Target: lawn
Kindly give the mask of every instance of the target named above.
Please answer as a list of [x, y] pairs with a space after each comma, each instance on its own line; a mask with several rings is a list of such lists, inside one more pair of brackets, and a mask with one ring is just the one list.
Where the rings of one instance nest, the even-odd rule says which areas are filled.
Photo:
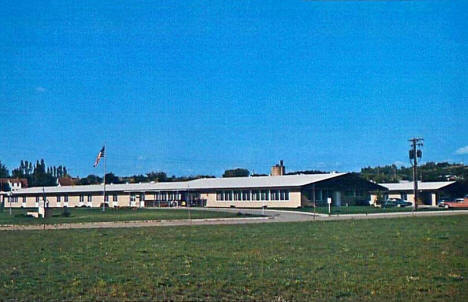
[[[409, 212], [413, 211], [413, 207], [401, 207], [379, 208], [371, 206], [343, 206], [339, 207], [333, 206], [331, 209], [331, 215], [340, 214], [365, 214], [380, 213], [403, 212]], [[284, 209], [287, 210], [299, 211], [310, 212], [314, 212], [314, 207], [302, 207], [304, 208], [290, 209]], [[328, 214], [328, 206], [319, 206], [315, 209], [317, 213]], [[434, 208], [419, 208], [418, 211], [448, 211], [447, 209], [441, 208]]]
[[12, 215], [9, 214], [9, 209], [4, 209], [0, 214], [0, 225], [11, 224], [48, 224], [71, 223], [112, 221], [152, 220], [193, 219], [206, 218], [239, 217], [234, 213], [226, 213], [210, 211], [197, 211], [185, 209], [131, 209], [127, 208], [115, 209], [107, 209], [104, 213], [101, 209], [83, 208], [69, 208], [70, 216], [68, 217], [63, 216], [63, 209], [53, 209], [52, 216], [46, 219], [36, 219], [26, 215], [26, 211], [38, 211], [35, 209], [12, 209]]
[[278, 223], [255, 225], [171, 227], [126, 229], [64, 230], [42, 231], [0, 231], [0, 296], [2, 300], [81, 300], [85, 301], [104, 300], [190, 300], [217, 301], [221, 300], [312, 301], [468, 301], [468, 215], [446, 217], [422, 217], [369, 220], [320, 222]]

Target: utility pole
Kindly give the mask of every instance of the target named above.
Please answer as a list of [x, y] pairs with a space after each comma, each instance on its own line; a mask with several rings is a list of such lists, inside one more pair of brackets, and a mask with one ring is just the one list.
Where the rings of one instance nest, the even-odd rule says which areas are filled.
[[10, 187], [10, 191], [8, 193], [9, 209], [9, 214], [11, 217], [12, 213], [11, 200], [13, 198], [12, 196], [12, 192]]
[[413, 171], [414, 193], [414, 210], [417, 210], [418, 206], [417, 207], [418, 195], [418, 177], [417, 172], [418, 158], [421, 159], [422, 155], [421, 146], [422, 148], [424, 139], [422, 138], [414, 138], [408, 139], [411, 144], [411, 148], [409, 151], [409, 157], [411, 164], [413, 167]]

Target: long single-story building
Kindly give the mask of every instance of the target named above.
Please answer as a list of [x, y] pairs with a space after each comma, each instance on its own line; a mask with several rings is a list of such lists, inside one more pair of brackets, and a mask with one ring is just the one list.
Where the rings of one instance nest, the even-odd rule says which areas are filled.
[[[451, 199], [457, 197], [457, 194], [462, 194], [459, 184], [454, 181], [426, 182], [418, 181], [418, 185], [419, 199], [422, 204], [436, 206], [438, 202], [443, 199]], [[384, 187], [388, 190], [382, 193], [384, 199], [391, 198], [400, 198], [414, 204], [414, 183], [410, 181], [404, 181], [397, 183], [380, 183], [379, 185]], [[375, 191], [371, 196], [371, 203], [375, 203], [377, 196]]]
[[38, 207], [40, 202], [45, 202], [48, 207], [100, 207], [104, 202], [110, 207], [143, 207], [177, 205], [193, 205], [211, 207], [232, 207], [259, 208], [263, 207], [288, 208], [295, 208], [317, 204], [326, 204], [327, 198], [331, 198], [334, 205], [339, 206], [343, 204], [357, 204], [370, 201], [370, 192], [378, 190], [385, 191], [385, 187], [368, 181], [352, 173], [329, 173], [327, 174], [312, 174], [246, 177], [218, 178], [206, 178], [180, 182], [173, 182], [126, 184], [118, 184], [98, 185], [84, 185], [25, 188], [10, 192], [1, 192], [0, 196], [6, 207], [22, 207], [27, 208]]

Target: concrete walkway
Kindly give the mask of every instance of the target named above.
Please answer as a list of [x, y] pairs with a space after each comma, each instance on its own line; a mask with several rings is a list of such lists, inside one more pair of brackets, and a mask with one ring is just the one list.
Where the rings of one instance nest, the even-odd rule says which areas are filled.
[[308, 212], [277, 210], [245, 209], [225, 208], [220, 209], [214, 208], [192, 208], [192, 210], [199, 211], [212, 211], [241, 213], [245, 214], [266, 215], [263, 217], [222, 218], [193, 219], [191, 220], [186, 219], [176, 220], [152, 220], [130, 221], [102, 222], [59, 224], [29, 225], [4, 225], [0, 226], [0, 230], [47, 230], [70, 229], [121, 228], [152, 227], [175, 226], [208, 225], [221, 225], [244, 224], [284, 222], [321, 221], [353, 220], [354, 219], [378, 219], [404, 217], [446, 216], [457, 215], [468, 215], [468, 210], [444, 211], [399, 212], [389, 213], [357, 214], [333, 215], [329, 216], [325, 214], [316, 214]]
[[272, 218], [272, 222], [286, 222], [309, 221], [332, 221], [341, 220], [364, 219], [378, 219], [385, 218], [408, 217], [440, 216], [463, 215], [468, 215], [468, 210], [458, 210], [436, 211], [403, 212], [380, 213], [358, 214], [335, 214], [330, 216], [326, 214], [321, 214], [317, 213], [288, 210], [266, 210], [262, 211], [261, 209], [221, 209], [211, 208], [207, 209], [201, 208], [197, 210], [204, 210], [228, 212], [239, 212], [245, 214], [261, 215], [263, 214]]

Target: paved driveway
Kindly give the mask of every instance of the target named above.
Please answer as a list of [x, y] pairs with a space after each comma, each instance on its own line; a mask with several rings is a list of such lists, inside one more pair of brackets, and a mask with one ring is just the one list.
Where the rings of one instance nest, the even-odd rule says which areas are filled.
[[239, 212], [244, 214], [265, 215], [272, 218], [272, 220], [267, 222], [286, 222], [309, 221], [349, 220], [354, 219], [376, 219], [385, 218], [425, 216], [440, 216], [463, 215], [468, 214], [468, 210], [437, 211], [402, 212], [384, 213], [358, 214], [337, 214], [339, 215], [316, 214], [309, 212], [305, 212], [289, 210], [279, 210], [243, 209], [231, 208], [227, 209], [205, 208], [198, 208], [197, 210], [222, 211], [225, 212]]

